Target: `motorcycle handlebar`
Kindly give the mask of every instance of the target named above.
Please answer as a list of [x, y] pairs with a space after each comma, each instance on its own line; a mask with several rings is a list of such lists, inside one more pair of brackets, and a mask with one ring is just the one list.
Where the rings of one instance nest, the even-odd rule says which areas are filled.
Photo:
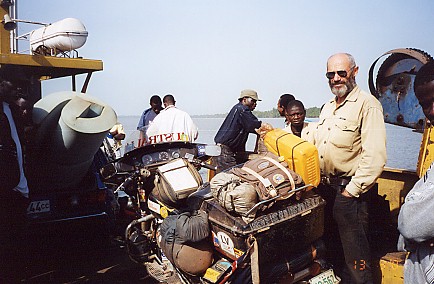
[[114, 192], [115, 193], [117, 193], [119, 191], [125, 191], [125, 189], [133, 182], [133, 178], [134, 177], [130, 176], [123, 181], [125, 182], [123, 182], [118, 186]]
[[210, 164], [204, 163], [206, 162], [201, 162], [201, 167], [207, 168], [207, 169], [215, 171], [217, 170], [217, 167]]
[[199, 159], [195, 158], [190, 158], [192, 159], [186, 159], [191, 163], [196, 164], [200, 166], [201, 167], [206, 168], [210, 170], [216, 171], [217, 169], [217, 167], [207, 163]]
[[[118, 186], [114, 192], [115, 193], [119, 192], [120, 191], [124, 191], [133, 183], [135, 178], [139, 175], [145, 178], [149, 177], [151, 175], [151, 171], [145, 168], [143, 168], [138, 171], [136, 171], [129, 176]], [[216, 171], [217, 167], [202, 161], [198, 159], [192, 158], [193, 159], [189, 159], [188, 158], [189, 162], [199, 165], [201, 167], [211, 170]]]

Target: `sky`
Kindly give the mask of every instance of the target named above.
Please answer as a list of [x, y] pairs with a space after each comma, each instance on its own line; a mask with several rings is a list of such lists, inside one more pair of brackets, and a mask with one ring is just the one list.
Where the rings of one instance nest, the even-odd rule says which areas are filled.
[[[112, 107], [120, 115], [140, 115], [149, 105], [149, 99], [153, 94], [164, 95], [170, 93], [174, 95], [177, 107], [193, 115], [225, 113], [236, 103], [242, 89], [255, 89], [261, 100], [256, 109], [262, 111], [274, 109], [279, 96], [284, 93], [290, 93], [303, 102], [306, 108], [320, 106], [332, 97], [325, 75], [327, 58], [331, 55], [340, 52], [347, 52], [353, 55], [360, 70], [356, 80], [360, 87], [368, 91], [368, 71], [372, 63], [385, 52], [397, 48], [418, 48], [434, 56], [434, 0], [405, 1], [401, 0], [329, 1], [253, 0], [93, 0], [56, 1], [48, 0], [17, 0], [18, 19], [52, 23], [68, 17], [77, 18], [84, 24], [89, 34], [85, 45], [78, 50], [80, 57], [103, 60], [104, 70], [93, 74], [87, 93], [101, 99]], [[43, 83], [43, 96], [58, 91], [70, 90], [70, 80], [55, 79]], [[24, 33], [40, 27], [19, 22], [19, 32]], [[20, 42], [20, 50], [28, 49], [28, 42]]]

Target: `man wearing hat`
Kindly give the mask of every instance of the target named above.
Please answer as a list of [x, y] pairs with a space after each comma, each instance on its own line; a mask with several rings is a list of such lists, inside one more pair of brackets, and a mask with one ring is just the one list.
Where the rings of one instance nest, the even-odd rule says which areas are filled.
[[255, 129], [260, 128], [262, 124], [252, 112], [256, 108], [257, 101], [261, 101], [258, 97], [257, 92], [253, 90], [247, 89], [240, 92], [239, 103], [233, 106], [217, 133], [214, 139], [215, 143], [221, 146], [221, 155], [216, 158], [217, 173], [246, 161], [242, 154], [245, 152], [245, 146], [250, 132], [256, 134]]

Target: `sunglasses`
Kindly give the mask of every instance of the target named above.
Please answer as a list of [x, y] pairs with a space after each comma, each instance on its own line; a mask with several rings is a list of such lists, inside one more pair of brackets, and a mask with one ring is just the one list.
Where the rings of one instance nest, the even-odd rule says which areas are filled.
[[249, 103], [257, 103], [257, 100], [254, 99], [250, 97], [246, 97]]
[[[327, 71], [326, 76], [328, 79], [332, 79], [334, 78], [336, 73], [337, 73], [339, 77], [344, 78], [346, 78], [348, 74], [349, 73], [345, 70], [338, 70], [340, 71], [332, 72], [334, 71], [328, 72]], [[354, 65], [350, 70], [350, 72], [353, 68], [354, 70]]]

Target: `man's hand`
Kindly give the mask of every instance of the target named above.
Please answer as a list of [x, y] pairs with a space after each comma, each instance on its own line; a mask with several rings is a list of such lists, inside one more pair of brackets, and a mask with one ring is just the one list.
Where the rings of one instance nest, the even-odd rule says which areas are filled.
[[341, 193], [342, 195], [348, 198], [353, 198], [354, 196], [349, 193], [345, 188]]
[[116, 140], [124, 140], [126, 135], [123, 133], [118, 133], [113, 136]]
[[274, 129], [272, 125], [268, 123], [262, 123], [260, 128], [254, 130], [260, 135], [260, 137], [263, 139], [268, 132]]

